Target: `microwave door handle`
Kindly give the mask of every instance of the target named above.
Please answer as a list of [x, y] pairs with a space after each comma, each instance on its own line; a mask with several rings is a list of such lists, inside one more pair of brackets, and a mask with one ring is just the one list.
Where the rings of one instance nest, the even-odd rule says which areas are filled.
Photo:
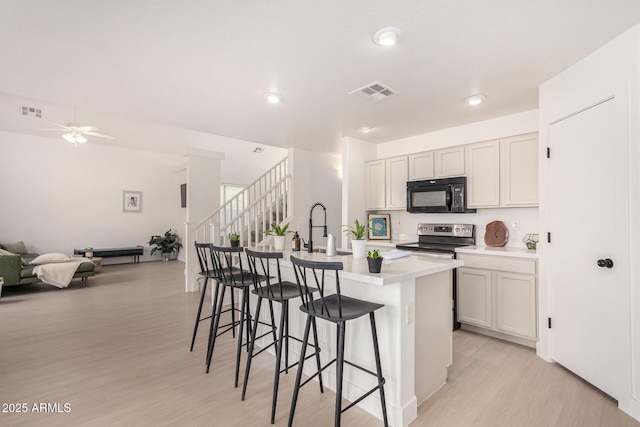
[[450, 185], [447, 189], [446, 194], [446, 199], [447, 211], [450, 212], [451, 212], [452, 199], [452, 188]]

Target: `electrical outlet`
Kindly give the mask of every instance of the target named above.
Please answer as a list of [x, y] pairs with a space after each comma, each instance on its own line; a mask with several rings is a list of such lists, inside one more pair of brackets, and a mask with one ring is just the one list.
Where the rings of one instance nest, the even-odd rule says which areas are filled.
[[407, 325], [413, 323], [415, 320], [415, 305], [413, 303], [406, 305], [406, 323]]
[[512, 228], [515, 230], [519, 230], [520, 228], [520, 221], [518, 220], [514, 220], [512, 223]]

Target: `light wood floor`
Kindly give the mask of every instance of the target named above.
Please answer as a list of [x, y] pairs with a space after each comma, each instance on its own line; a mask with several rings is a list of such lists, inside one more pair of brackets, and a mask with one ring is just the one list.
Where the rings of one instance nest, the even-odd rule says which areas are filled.
[[[4, 289], [0, 304], [0, 404], [26, 403], [30, 413], [0, 413], [0, 426], [158, 426], [162, 425], [209, 426], [268, 426], [272, 386], [273, 358], [265, 354], [254, 360], [247, 401], [240, 401], [240, 390], [232, 386], [235, 344], [229, 334], [222, 336], [216, 347], [211, 374], [203, 373], [207, 321], [193, 352], [187, 351], [199, 294], [183, 292], [183, 263], [173, 261], [111, 266], [104, 266], [85, 289], [79, 280], [63, 291], [43, 284]], [[455, 332], [454, 337], [454, 366], [450, 369], [448, 384], [419, 408], [419, 417], [411, 426], [640, 426], [637, 422], [617, 409], [614, 401], [558, 366], [545, 363], [530, 349], [465, 332]], [[321, 395], [314, 383], [301, 389], [296, 426], [332, 426], [334, 395], [330, 392]], [[290, 374], [281, 378], [276, 426], [286, 426], [294, 376]], [[361, 427], [383, 424], [357, 407], [343, 415], [343, 425]], [[70, 405], [69, 413], [31, 413], [34, 403]]]

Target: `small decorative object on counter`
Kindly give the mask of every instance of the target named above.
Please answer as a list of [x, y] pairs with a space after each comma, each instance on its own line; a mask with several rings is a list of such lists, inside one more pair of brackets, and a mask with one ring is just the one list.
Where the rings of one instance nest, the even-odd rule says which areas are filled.
[[373, 250], [368, 252], [367, 260], [368, 264], [369, 272], [372, 273], [380, 273], [382, 265], [383, 259], [378, 249]]
[[369, 221], [362, 223], [360, 223], [358, 219], [355, 219], [353, 227], [348, 225], [342, 225], [348, 228], [343, 232], [348, 235], [351, 234], [352, 236], [351, 244], [352, 246], [353, 258], [365, 258], [367, 253], [366, 250], [366, 241], [364, 238], [368, 231]]
[[331, 257], [336, 256], [337, 253], [336, 248], [336, 242], [335, 238], [332, 234], [328, 234], [327, 242], [326, 255], [327, 257]]
[[285, 242], [285, 237], [287, 233], [292, 233], [292, 231], [288, 230], [289, 224], [287, 223], [281, 226], [277, 224], [273, 223], [270, 229], [264, 231], [264, 234], [274, 236], [274, 244], [275, 250], [280, 251], [284, 250]]
[[85, 255], [83, 255], [87, 258], [92, 258], [93, 256], [93, 248], [89, 247], [88, 247], [84, 249], [85, 251]]
[[493, 221], [486, 225], [484, 240], [486, 246], [491, 247], [504, 247], [508, 240], [508, 230], [504, 223], [500, 221]]
[[297, 231], [295, 231], [294, 234], [292, 241], [292, 251], [300, 251], [301, 249], [301, 240]]
[[239, 247], [239, 241], [240, 237], [238, 233], [232, 233], [229, 235], [231, 247]]
[[534, 233], [528, 233], [523, 237], [523, 241], [526, 245], [528, 249], [536, 250], [537, 246], [537, 244], [539, 241], [539, 235]]

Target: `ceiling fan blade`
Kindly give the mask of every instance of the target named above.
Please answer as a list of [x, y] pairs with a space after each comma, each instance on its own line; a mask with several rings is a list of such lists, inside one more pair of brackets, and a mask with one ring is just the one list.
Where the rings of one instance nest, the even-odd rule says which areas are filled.
[[68, 126], [57, 123], [51, 122], [44, 122], [50, 125], [59, 127], [59, 129], [54, 129], [57, 130], [64, 130], [68, 131], [72, 129]]
[[78, 130], [79, 130], [82, 132], [88, 132], [97, 131], [100, 129], [93, 126], [77, 126]]
[[107, 135], [99, 133], [93, 132], [83, 132], [83, 134], [91, 136], [94, 136], [107, 139], [111, 139], [111, 140], [115, 139], [114, 137]]
[[37, 129], [35, 130], [42, 131], [57, 131], [66, 132], [70, 129], [64, 129], [60, 128], [54, 129], [44, 129], [40, 128], [42, 129]]

